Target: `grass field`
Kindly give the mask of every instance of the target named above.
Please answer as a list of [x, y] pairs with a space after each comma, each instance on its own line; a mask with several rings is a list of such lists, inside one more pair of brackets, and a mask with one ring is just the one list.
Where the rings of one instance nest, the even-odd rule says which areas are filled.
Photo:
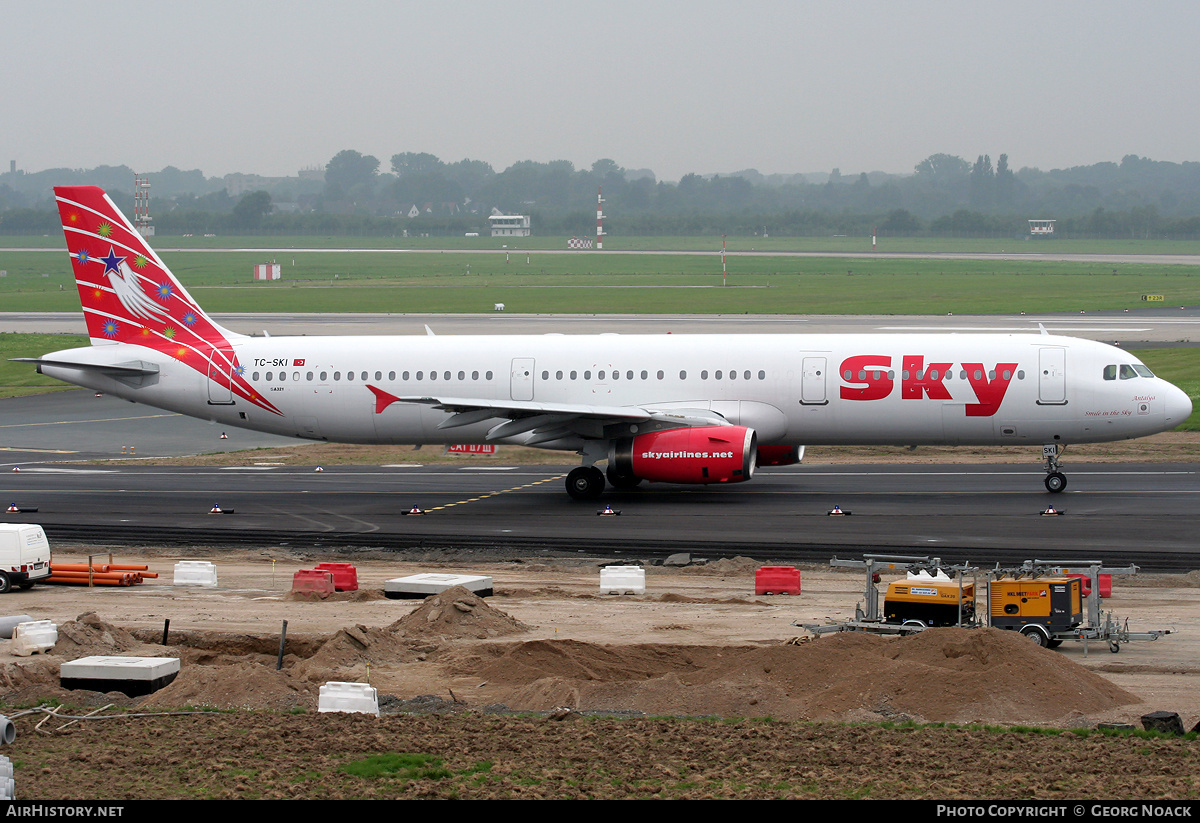
[[[225, 249], [235, 248], [256, 249], [450, 249], [488, 251], [529, 250], [566, 251], [566, 236], [507, 238], [446, 236], [432, 237], [273, 236], [160, 236], [153, 238], [154, 248]], [[1200, 254], [1200, 241], [1131, 239], [1111, 240], [1029, 238], [1024, 236], [994, 239], [925, 237], [878, 239], [878, 252], [910, 253], [1057, 254]], [[870, 236], [792, 237], [727, 236], [725, 241], [730, 254], [748, 251], [793, 252], [871, 253]], [[604, 238], [605, 251], [721, 251], [721, 236], [610, 236]], [[37, 236], [0, 236], [0, 249], [30, 247], [63, 249], [62, 234]]]
[[[501, 301], [512, 311], [529, 313], [922, 314], [1116, 310], [1143, 306], [1142, 294], [1164, 295], [1166, 305], [1200, 304], [1200, 266], [1082, 262], [856, 258], [801, 258], [729, 255], [727, 286], [722, 286], [720, 256], [612, 255], [530, 252], [449, 253], [307, 252], [276, 254], [284, 280], [252, 283], [251, 266], [268, 258], [261, 252], [163, 252], [163, 258], [198, 301], [210, 311], [292, 312], [316, 311], [485, 312]], [[66, 255], [0, 250], [0, 306], [7, 311], [75, 311], [78, 304]]]

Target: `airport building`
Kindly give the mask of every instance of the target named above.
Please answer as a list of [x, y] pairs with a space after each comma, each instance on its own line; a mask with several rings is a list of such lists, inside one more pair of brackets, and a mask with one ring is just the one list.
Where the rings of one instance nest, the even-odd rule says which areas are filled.
[[527, 215], [490, 215], [491, 237], [527, 237], [531, 235], [531, 217]]

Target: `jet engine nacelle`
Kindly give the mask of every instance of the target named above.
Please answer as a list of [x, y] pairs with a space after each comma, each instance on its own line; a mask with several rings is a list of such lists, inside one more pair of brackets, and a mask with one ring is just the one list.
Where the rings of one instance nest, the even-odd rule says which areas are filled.
[[757, 451], [755, 430], [739, 426], [702, 426], [647, 433], [614, 442], [610, 447], [609, 463], [610, 475], [622, 479], [689, 484], [728, 483], [749, 480], [753, 473]]
[[760, 445], [757, 450], [756, 466], [783, 466], [799, 464], [803, 458], [805, 446]]

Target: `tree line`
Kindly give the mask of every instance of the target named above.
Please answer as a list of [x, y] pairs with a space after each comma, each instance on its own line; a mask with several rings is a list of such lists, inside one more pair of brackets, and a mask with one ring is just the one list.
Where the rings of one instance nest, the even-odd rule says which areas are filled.
[[[387, 171], [376, 157], [344, 149], [325, 165], [323, 179], [281, 178], [235, 198], [227, 193], [226, 181], [169, 167], [151, 175], [155, 224], [159, 233], [242, 233], [384, 236], [411, 234], [447, 235], [487, 230], [487, 216], [494, 212], [531, 214], [536, 235], [587, 235], [595, 232], [596, 191], [603, 186], [607, 230], [614, 235], [734, 235], [817, 236], [830, 234], [1001, 237], [1027, 234], [1029, 218], [1055, 218], [1060, 236], [1119, 238], [1200, 238], [1200, 162], [1171, 163], [1128, 155], [1119, 162], [1056, 170], [1012, 169], [1007, 155], [979, 155], [973, 163], [949, 154], [934, 154], [918, 163], [909, 176], [879, 173], [764, 175], [754, 170], [708, 175], [686, 174], [677, 182], [658, 181], [651, 170], [629, 170], [606, 158], [580, 169], [568, 161], [522, 161], [500, 171], [479, 159], [447, 162], [430, 153], [403, 152], [392, 156]], [[131, 209], [133, 171], [123, 166], [87, 170], [50, 170], [34, 174], [0, 173], [0, 234], [47, 233], [58, 229], [50, 190], [53, 185], [90, 183], [103, 186], [123, 209]]]

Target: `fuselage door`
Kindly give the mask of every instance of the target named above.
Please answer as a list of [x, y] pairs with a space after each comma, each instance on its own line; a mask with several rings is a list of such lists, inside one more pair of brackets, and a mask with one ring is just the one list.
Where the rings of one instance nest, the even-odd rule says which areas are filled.
[[521, 401], [532, 401], [534, 396], [534, 380], [535, 358], [514, 358], [512, 362], [510, 392], [512, 400]]
[[818, 356], [805, 356], [803, 362], [800, 403], [806, 405], [824, 405], [828, 403], [826, 390], [827, 358]]
[[208, 365], [208, 404], [213, 405], [230, 405], [234, 403], [231, 389], [232, 375], [227, 364], [210, 359]]
[[1059, 347], [1044, 347], [1039, 350], [1039, 386], [1038, 403], [1042, 405], [1062, 405], [1067, 403], [1065, 348]]

